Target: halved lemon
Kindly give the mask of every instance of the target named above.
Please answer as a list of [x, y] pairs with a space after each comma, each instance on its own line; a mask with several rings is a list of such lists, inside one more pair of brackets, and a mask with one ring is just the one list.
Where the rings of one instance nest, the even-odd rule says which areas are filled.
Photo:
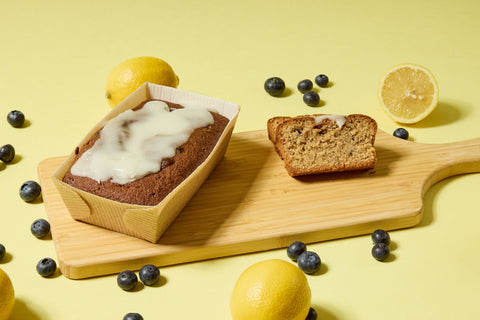
[[419, 65], [404, 63], [396, 66], [388, 70], [382, 77], [377, 90], [377, 95], [382, 108], [390, 118], [399, 123], [411, 124], [416, 123], [428, 116], [437, 106], [439, 94], [438, 84], [432, 73], [425, 67]]

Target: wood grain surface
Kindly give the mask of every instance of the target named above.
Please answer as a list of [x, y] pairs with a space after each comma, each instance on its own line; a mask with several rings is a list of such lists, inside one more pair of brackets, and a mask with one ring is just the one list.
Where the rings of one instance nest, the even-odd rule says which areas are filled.
[[424, 194], [432, 184], [450, 176], [480, 171], [480, 138], [466, 141], [444, 144], [423, 144], [399, 139], [379, 130], [375, 143], [378, 161], [374, 170], [320, 175], [297, 178], [290, 177], [284, 168], [283, 163], [275, 152], [265, 130], [233, 133], [224, 159], [156, 244], [74, 220], [70, 216], [50, 177], [67, 157], [48, 158], [39, 164], [38, 172], [43, 194], [44, 203], [50, 223], [60, 269], [65, 276], [72, 279], [78, 279], [121, 272], [126, 269], [137, 270], [147, 263], [163, 266], [286, 247], [292, 242], [298, 240], [310, 243], [370, 233], [378, 228], [389, 230], [416, 226], [422, 219]]

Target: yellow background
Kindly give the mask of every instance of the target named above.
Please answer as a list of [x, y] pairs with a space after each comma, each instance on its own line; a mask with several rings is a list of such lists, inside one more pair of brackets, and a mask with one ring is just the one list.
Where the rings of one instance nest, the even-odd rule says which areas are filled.
[[[14, 164], [0, 165], [1, 222], [0, 241], [9, 252], [0, 265], [11, 277], [18, 297], [11, 320], [62, 319], [120, 319], [128, 312], [139, 312], [147, 319], [229, 319], [229, 297], [235, 281], [243, 270], [253, 263], [270, 258], [288, 259], [284, 250], [279, 250], [162, 268], [166, 283], [158, 288], [146, 287], [137, 292], [125, 292], [117, 287], [115, 275], [77, 281], [60, 276], [44, 280], [35, 271], [36, 261], [47, 256], [57, 257], [52, 241], [35, 239], [28, 230], [34, 219], [47, 217], [42, 203], [26, 204], [18, 196], [18, 188], [25, 180], [36, 179], [37, 163], [48, 157], [67, 155], [88, 130], [110, 110], [104, 96], [105, 80], [110, 70], [121, 61], [135, 56], [152, 55], [168, 60], [180, 78], [180, 88], [240, 104], [242, 108], [236, 127], [236, 132], [263, 129], [271, 116], [313, 113], [363, 113], [374, 117], [383, 131], [391, 132], [399, 126], [388, 118], [379, 107], [376, 98], [376, 87], [383, 72], [397, 63], [410, 62], [426, 65], [435, 75], [440, 85], [440, 102], [434, 113], [420, 123], [407, 127], [414, 142], [437, 143], [463, 140], [479, 137], [480, 4], [477, 0], [401, 1], [368, 0], [362, 1], [252, 1], [145, 1], [90, 1], [22, 1], [0, 0], [0, 111], [0, 145], [13, 144], [18, 154]], [[393, 260], [385, 263], [376, 262], [370, 255], [371, 243], [369, 235], [309, 245], [309, 250], [317, 251], [325, 265], [320, 274], [308, 277], [312, 292], [312, 302], [322, 320], [361, 319], [473, 319], [480, 317], [478, 298], [480, 290], [480, 208], [478, 202], [480, 173], [448, 178], [436, 184], [426, 193], [424, 219], [418, 227], [391, 232]], [[323, 103], [317, 109], [306, 106], [296, 88], [297, 81], [313, 78], [320, 73], [328, 74], [334, 86], [318, 90]], [[282, 76], [291, 92], [287, 97], [273, 98], [264, 92], [263, 83], [270, 76]], [[26, 128], [16, 129], [9, 126], [4, 117], [13, 109], [23, 110], [30, 124]]]

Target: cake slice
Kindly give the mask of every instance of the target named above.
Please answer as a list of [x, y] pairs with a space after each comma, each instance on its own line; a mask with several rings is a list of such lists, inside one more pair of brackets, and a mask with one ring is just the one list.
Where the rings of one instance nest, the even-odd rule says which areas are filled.
[[279, 117], [274, 117], [269, 119], [267, 122], [267, 127], [268, 137], [274, 144], [276, 141], [276, 132], [277, 128], [279, 125], [287, 120], [291, 119], [291, 117], [283, 116], [277, 116]]
[[273, 143], [276, 151], [283, 160], [287, 171], [292, 176], [297, 176], [333, 172], [370, 169], [374, 168], [377, 160], [374, 144], [377, 128], [375, 120], [365, 115], [356, 114], [346, 116], [330, 115], [318, 115], [291, 117], [276, 117], [268, 120], [267, 127], [269, 138]]

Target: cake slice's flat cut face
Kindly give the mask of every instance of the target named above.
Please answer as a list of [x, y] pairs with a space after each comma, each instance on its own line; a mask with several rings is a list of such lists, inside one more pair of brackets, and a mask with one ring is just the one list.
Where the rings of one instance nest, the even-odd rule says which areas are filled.
[[272, 140], [279, 155], [284, 160], [286, 169], [290, 175], [295, 176], [331, 172], [337, 172], [353, 170], [372, 169], [376, 162], [376, 155], [374, 144], [377, 127], [376, 122], [369, 117], [361, 115], [352, 115], [342, 118], [338, 117], [326, 117], [304, 116], [292, 118], [280, 118], [270, 121], [269, 136], [276, 136]]

